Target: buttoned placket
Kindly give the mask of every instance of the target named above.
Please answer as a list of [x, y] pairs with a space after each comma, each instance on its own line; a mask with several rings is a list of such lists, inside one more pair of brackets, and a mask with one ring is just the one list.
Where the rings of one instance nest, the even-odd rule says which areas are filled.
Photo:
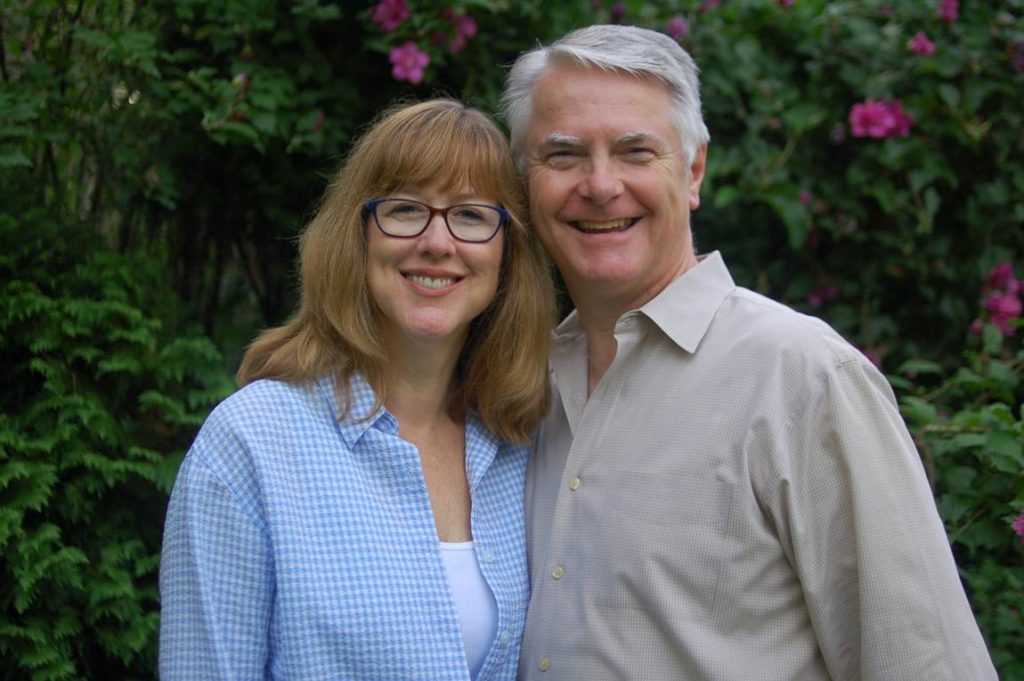
[[[639, 344], [642, 334], [643, 314], [637, 311], [629, 311], [620, 318], [615, 325], [616, 356], [592, 394], [586, 397], [587, 371], [570, 371], [565, 364], [556, 367], [562, 405], [573, 432], [573, 442], [562, 473], [548, 547], [543, 548], [546, 554], [543, 572], [533, 578], [533, 587], [542, 600], [561, 599], [585, 568], [568, 560], [564, 552], [573, 539], [566, 534], [576, 511], [578, 495], [582, 493], [588, 463], [587, 454], [600, 439], [608, 424], [607, 414], [612, 413], [616, 402], [621, 398], [626, 377], [623, 368]], [[559, 631], [533, 631], [531, 650], [536, 659], [527, 663], [544, 673], [555, 668], [557, 677], [557, 658], [544, 642], [559, 640]]]

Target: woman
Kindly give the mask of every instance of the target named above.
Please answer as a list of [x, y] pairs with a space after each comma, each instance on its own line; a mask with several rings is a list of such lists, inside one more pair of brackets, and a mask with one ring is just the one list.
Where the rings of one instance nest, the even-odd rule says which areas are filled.
[[213, 411], [182, 464], [168, 510], [161, 567], [162, 614], [159, 663], [163, 679], [514, 679], [528, 593], [522, 511], [526, 442], [546, 410], [546, 343], [553, 316], [553, 295], [547, 267], [523, 223], [524, 202], [514, 162], [502, 133], [485, 115], [454, 101], [437, 100], [388, 111], [358, 142], [301, 239], [302, 304], [293, 321], [263, 333], [245, 354], [237, 379], [244, 387]]

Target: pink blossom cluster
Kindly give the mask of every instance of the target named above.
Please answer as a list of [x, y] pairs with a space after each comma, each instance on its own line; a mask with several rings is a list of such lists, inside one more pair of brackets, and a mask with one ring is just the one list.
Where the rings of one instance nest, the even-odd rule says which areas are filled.
[[899, 100], [875, 100], [869, 99], [851, 107], [849, 114], [849, 120], [852, 136], [857, 137], [886, 138], [891, 137], [906, 137], [909, 133], [913, 120], [904, 110], [902, 104]]
[[398, 46], [392, 47], [389, 52], [389, 59], [392, 64], [391, 74], [394, 79], [400, 81], [405, 80], [415, 85], [423, 81], [424, 71], [430, 62], [429, 55], [419, 49], [416, 43], [410, 40]]
[[682, 15], [675, 15], [668, 20], [665, 27], [665, 31], [669, 36], [678, 41], [684, 38], [689, 34], [690, 30], [689, 22]]
[[838, 293], [838, 289], [833, 283], [827, 283], [815, 287], [808, 293], [807, 300], [809, 305], [813, 308], [820, 308], [826, 302], [835, 298]]
[[[1024, 312], [1024, 303], [1021, 298], [1021, 294], [1024, 289], [1024, 282], [1016, 278], [1013, 265], [1007, 261], [995, 266], [987, 277], [982, 289], [982, 306], [988, 314], [988, 322], [996, 326], [1003, 336], [1013, 336], [1016, 332], [1016, 323]], [[971, 333], [980, 334], [983, 322], [979, 319], [971, 324]]]
[[405, 0], [381, 0], [372, 10], [371, 17], [372, 21], [378, 25], [385, 33], [390, 33], [396, 30], [404, 21], [410, 17], [410, 11]]
[[1024, 546], [1024, 513], [1020, 513], [1011, 523], [1011, 529], [1021, 538], [1020, 543]]
[[932, 55], [935, 51], [935, 45], [924, 32], [918, 32], [908, 41], [907, 46], [909, 50], [916, 54], [924, 56]]
[[950, 23], [956, 22], [958, 18], [959, 6], [959, 0], [942, 0], [938, 9], [938, 15], [941, 20]]
[[442, 17], [455, 26], [456, 33], [455, 36], [449, 43], [448, 48], [453, 55], [459, 52], [466, 46], [468, 39], [476, 35], [478, 27], [474, 19], [467, 14], [461, 15], [456, 15], [451, 9], [447, 9], [442, 13]]

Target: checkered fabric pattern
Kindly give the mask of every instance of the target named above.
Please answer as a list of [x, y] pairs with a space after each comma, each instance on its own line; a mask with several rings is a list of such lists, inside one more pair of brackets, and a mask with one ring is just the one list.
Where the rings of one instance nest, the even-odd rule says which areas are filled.
[[[376, 401], [372, 389], [358, 376], [350, 383], [354, 415], [341, 420], [332, 379], [296, 385], [260, 380], [240, 390], [213, 410], [181, 466], [168, 509], [160, 575], [161, 600], [160, 671], [163, 680], [248, 679], [468, 680], [469, 675], [457, 613], [444, 568], [427, 490], [416, 448], [399, 437], [397, 421], [383, 408], [368, 418]], [[528, 593], [522, 505], [526, 450], [500, 441], [472, 418], [466, 428], [466, 462], [472, 497], [472, 532], [481, 569], [498, 605], [498, 632], [478, 676], [480, 680], [514, 679]]]

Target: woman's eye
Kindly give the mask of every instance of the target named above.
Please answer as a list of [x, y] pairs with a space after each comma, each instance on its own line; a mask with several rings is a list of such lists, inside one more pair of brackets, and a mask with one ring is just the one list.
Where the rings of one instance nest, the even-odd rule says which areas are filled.
[[405, 219], [417, 217], [426, 212], [423, 207], [412, 203], [394, 203], [388, 205], [386, 213], [388, 217], [401, 218]]
[[462, 208], [455, 212], [455, 217], [462, 221], [480, 221], [484, 219], [481, 211], [471, 208]]

